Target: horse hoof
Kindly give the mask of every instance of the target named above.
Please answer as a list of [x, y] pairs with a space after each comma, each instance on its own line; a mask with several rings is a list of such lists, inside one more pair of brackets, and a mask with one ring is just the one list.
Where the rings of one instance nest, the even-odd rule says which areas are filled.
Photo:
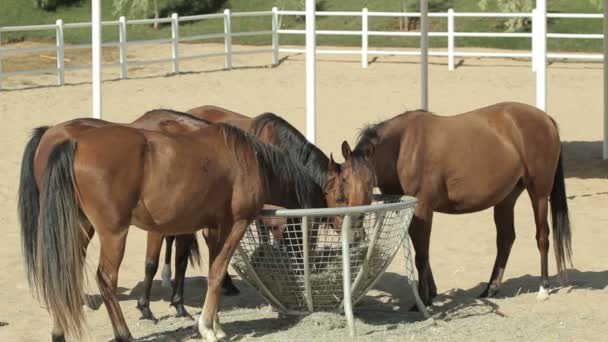
[[140, 311], [142, 315], [143, 316], [139, 319], [142, 320], [147, 320], [152, 321], [156, 324], [158, 321], [155, 317], [151, 311], [148, 306], [142, 306], [138, 305], [137, 307]]
[[545, 288], [541, 286], [538, 293], [537, 297], [537, 301], [541, 301], [539, 302], [545, 301], [549, 299], [549, 293]]
[[222, 295], [227, 296], [235, 296], [239, 294], [240, 294], [240, 290], [237, 287], [232, 284], [231, 284], [222, 288]]
[[183, 306], [179, 307], [180, 306], [176, 306], [176, 317], [181, 318], [188, 318], [192, 320], [194, 320], [194, 319], [187, 311]]

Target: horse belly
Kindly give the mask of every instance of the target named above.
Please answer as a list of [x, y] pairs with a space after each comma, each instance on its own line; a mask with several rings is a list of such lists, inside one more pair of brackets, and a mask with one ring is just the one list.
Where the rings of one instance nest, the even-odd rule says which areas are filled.
[[496, 205], [502, 201], [506, 196], [512, 192], [516, 185], [523, 175], [523, 169], [519, 166], [514, 165], [510, 167], [506, 166], [498, 172], [490, 173], [490, 172], [480, 175], [470, 175], [466, 177], [452, 178], [446, 181], [447, 195], [447, 200], [441, 203], [437, 211], [445, 213], [457, 214], [460, 213], [471, 213], [487, 209]]

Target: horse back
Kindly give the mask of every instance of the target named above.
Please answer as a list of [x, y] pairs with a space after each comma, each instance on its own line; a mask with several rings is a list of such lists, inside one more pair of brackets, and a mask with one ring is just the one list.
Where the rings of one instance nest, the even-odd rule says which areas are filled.
[[547, 114], [528, 105], [517, 103], [502, 103], [446, 118], [428, 113], [411, 117], [402, 131], [398, 164], [400, 182], [402, 186], [419, 196], [428, 196], [438, 211], [450, 213], [472, 212], [485, 209], [495, 205], [508, 195], [520, 180], [527, 181], [548, 182], [552, 181], [559, 153], [559, 141], [555, 126]]
[[186, 112], [199, 118], [207, 120], [213, 122], [213, 123], [226, 122], [233, 120], [251, 120], [251, 118], [245, 115], [234, 112], [227, 109], [211, 105], [205, 105], [200, 107], [192, 108]]

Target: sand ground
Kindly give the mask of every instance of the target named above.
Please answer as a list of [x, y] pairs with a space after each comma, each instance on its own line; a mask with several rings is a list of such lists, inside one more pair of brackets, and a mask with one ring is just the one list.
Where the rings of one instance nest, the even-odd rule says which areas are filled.
[[[431, 261], [440, 294], [433, 311], [434, 321], [421, 321], [419, 316], [406, 312], [413, 302], [403, 276], [403, 257], [400, 253], [375, 288], [356, 308], [358, 340], [487, 341], [525, 340], [546, 341], [606, 341], [608, 331], [608, 163], [601, 160], [602, 118], [602, 70], [599, 64], [556, 62], [548, 70], [548, 110], [560, 124], [564, 150], [567, 189], [573, 226], [574, 262], [568, 286], [555, 288], [546, 302], [537, 302], [535, 294], [539, 284], [540, 260], [535, 244], [532, 211], [526, 194], [521, 197], [516, 208], [516, 231], [518, 235], [506, 271], [503, 290], [496, 299], [481, 300], [477, 298], [489, 276], [495, 255], [495, 234], [491, 210], [463, 216], [435, 215], [431, 246]], [[305, 80], [303, 55], [282, 55], [281, 66], [269, 68], [270, 54], [234, 57], [234, 71], [222, 71], [223, 61], [219, 58], [182, 62], [184, 74], [168, 76], [169, 64], [130, 68], [130, 80], [117, 81], [118, 69], [104, 70], [104, 119], [126, 123], [148, 110], [161, 107], [185, 110], [203, 104], [214, 104], [252, 115], [265, 111], [277, 112], [303, 131], [305, 124]], [[50, 323], [47, 313], [29, 293], [22, 265], [16, 203], [21, 154], [31, 128], [89, 115], [91, 106], [89, 74], [86, 70], [66, 73], [67, 87], [47, 87], [55, 81], [54, 75], [3, 78], [3, 87], [15, 90], [0, 91], [0, 180], [0, 227], [3, 237], [0, 253], [0, 323], [0, 341], [40, 341], [49, 339]], [[320, 56], [318, 68], [318, 144], [324, 151], [338, 154], [341, 140], [354, 141], [358, 127], [418, 107], [419, 70], [416, 59], [386, 56], [375, 60], [368, 69], [362, 69], [357, 57]], [[518, 101], [534, 104], [534, 76], [528, 62], [503, 59], [488, 60], [464, 59], [457, 71], [449, 72], [444, 59], [433, 58], [430, 68], [430, 109], [447, 116], [501, 101]], [[237, 280], [237, 285], [243, 289], [243, 295], [223, 299], [220, 317], [231, 340], [348, 340], [342, 319], [333, 315], [317, 314], [298, 320], [281, 318], [244, 282]], [[140, 321], [135, 305], [141, 290], [146, 235], [135, 227], [130, 233], [119, 281], [121, 305], [133, 335], [145, 341], [179, 341], [197, 338], [190, 319], [175, 319], [168, 303], [170, 292], [155, 280], [151, 307], [160, 321], [156, 324]], [[204, 297], [207, 268], [187, 270], [186, 303], [191, 314], [198, 314]], [[108, 341], [114, 336], [104, 306], [87, 314], [92, 341]], [[167, 45], [148, 46], [128, 50], [133, 58], [163, 58], [170, 50]], [[182, 48], [182, 55], [222, 49], [220, 45], [188, 45]], [[90, 269], [95, 269], [99, 243], [95, 239], [89, 250]], [[552, 251], [549, 270], [555, 274]], [[92, 285], [88, 293], [97, 294], [96, 288]]]

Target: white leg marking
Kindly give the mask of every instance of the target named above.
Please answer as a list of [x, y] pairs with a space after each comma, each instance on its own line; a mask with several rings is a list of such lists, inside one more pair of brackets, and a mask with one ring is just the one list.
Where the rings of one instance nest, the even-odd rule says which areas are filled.
[[162, 276], [162, 286], [165, 287], [171, 287], [171, 280], [172, 274], [171, 265], [169, 264], [165, 264], [163, 268], [161, 276]]
[[214, 321], [214, 325], [213, 327], [215, 334], [215, 335], [218, 339], [223, 340], [227, 336], [225, 332], [223, 330], [220, 324], [219, 317], [220, 316], [216, 314]]
[[540, 301], [546, 301], [549, 297], [549, 292], [542, 286], [540, 286], [538, 295], [537, 296], [537, 300]]
[[204, 319], [205, 305], [199, 317], [198, 324], [199, 332], [203, 340], [203, 341], [214, 342], [218, 341], [218, 338], [217, 338], [213, 328], [211, 329], [207, 328], [204, 323], [205, 321]]

